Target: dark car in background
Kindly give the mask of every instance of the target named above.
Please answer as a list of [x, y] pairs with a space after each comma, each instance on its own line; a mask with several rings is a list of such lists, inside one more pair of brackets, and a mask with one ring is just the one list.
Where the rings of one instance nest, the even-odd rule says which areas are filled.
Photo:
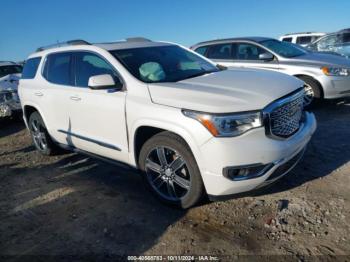
[[6, 61], [0, 61], [0, 119], [5, 117], [9, 117], [21, 111], [21, 107], [17, 91], [18, 86], [21, 75], [23, 69], [21, 65], [14, 62]]
[[342, 30], [341, 30], [337, 32], [328, 34], [322, 37], [310, 44], [306, 46], [309, 49], [313, 51], [322, 52], [334, 52], [339, 54], [347, 58], [350, 58], [350, 28]]

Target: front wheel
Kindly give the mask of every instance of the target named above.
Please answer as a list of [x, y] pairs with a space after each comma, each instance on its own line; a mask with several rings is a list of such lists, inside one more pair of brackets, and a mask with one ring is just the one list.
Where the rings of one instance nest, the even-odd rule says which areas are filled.
[[163, 132], [154, 136], [145, 143], [141, 150], [139, 158], [139, 166], [142, 171], [146, 183], [153, 193], [162, 201], [168, 204], [177, 206], [181, 208], [188, 208], [194, 205], [200, 200], [204, 193], [204, 188], [199, 169], [190, 149], [184, 140], [175, 134], [168, 132]]
[[305, 92], [304, 101], [304, 107], [310, 107], [314, 106], [318, 104], [322, 98], [321, 86], [320, 85], [317, 81], [310, 77], [304, 76], [300, 76], [299, 78], [304, 81], [305, 85], [304, 88]]

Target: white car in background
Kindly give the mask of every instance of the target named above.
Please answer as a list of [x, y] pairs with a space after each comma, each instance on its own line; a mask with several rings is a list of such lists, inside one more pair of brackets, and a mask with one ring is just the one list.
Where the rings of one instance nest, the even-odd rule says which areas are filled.
[[300, 45], [304, 47], [320, 38], [321, 37], [325, 35], [326, 35], [326, 33], [318, 32], [305, 32], [301, 33], [296, 33], [286, 34], [280, 37], [279, 40], [282, 41]]
[[0, 61], [0, 118], [9, 117], [16, 113], [21, 111], [21, 107], [17, 91], [19, 80], [21, 76], [22, 70], [22, 66], [13, 62]]
[[65, 46], [40, 48], [27, 59], [20, 82], [19, 92], [26, 122], [37, 150], [46, 155], [53, 154], [57, 145], [78, 152], [126, 164], [140, 170], [142, 175], [152, 192], [164, 202], [184, 208], [195, 205], [205, 193], [215, 199], [255, 189], [272, 183], [287, 173], [298, 163], [316, 127], [315, 115], [303, 110], [304, 89], [302, 81], [282, 73], [256, 69], [221, 70], [216, 64], [188, 49], [172, 43], [154, 42], [140, 37], [113, 43], [91, 44], [81, 40], [67, 42]]

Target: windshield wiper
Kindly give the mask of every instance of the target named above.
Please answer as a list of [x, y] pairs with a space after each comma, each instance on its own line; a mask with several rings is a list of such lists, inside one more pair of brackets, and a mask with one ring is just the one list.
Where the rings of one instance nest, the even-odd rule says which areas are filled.
[[197, 77], [201, 76], [215, 72], [218, 72], [215, 70], [211, 71], [205, 71], [201, 72], [188, 76], [184, 78], [182, 78], [174, 82], [184, 81], [182, 80], [184, 80]]
[[216, 67], [221, 71], [227, 70], [229, 68], [223, 65], [217, 64]]

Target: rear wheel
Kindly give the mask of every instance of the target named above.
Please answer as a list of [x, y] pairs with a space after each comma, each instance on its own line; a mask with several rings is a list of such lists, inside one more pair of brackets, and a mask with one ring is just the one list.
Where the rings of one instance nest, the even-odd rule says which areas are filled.
[[191, 151], [185, 141], [175, 134], [168, 132], [163, 132], [154, 136], [145, 143], [141, 150], [139, 158], [139, 166], [142, 171], [146, 183], [153, 193], [162, 201], [168, 204], [177, 206], [183, 208], [188, 208], [194, 205], [200, 200], [204, 193], [204, 188], [199, 169], [193, 156]]
[[36, 148], [41, 154], [46, 155], [54, 155], [58, 150], [58, 148], [52, 140], [46, 128], [42, 118], [38, 112], [34, 112], [30, 115], [29, 119], [28, 124], [31, 136], [34, 144]]

